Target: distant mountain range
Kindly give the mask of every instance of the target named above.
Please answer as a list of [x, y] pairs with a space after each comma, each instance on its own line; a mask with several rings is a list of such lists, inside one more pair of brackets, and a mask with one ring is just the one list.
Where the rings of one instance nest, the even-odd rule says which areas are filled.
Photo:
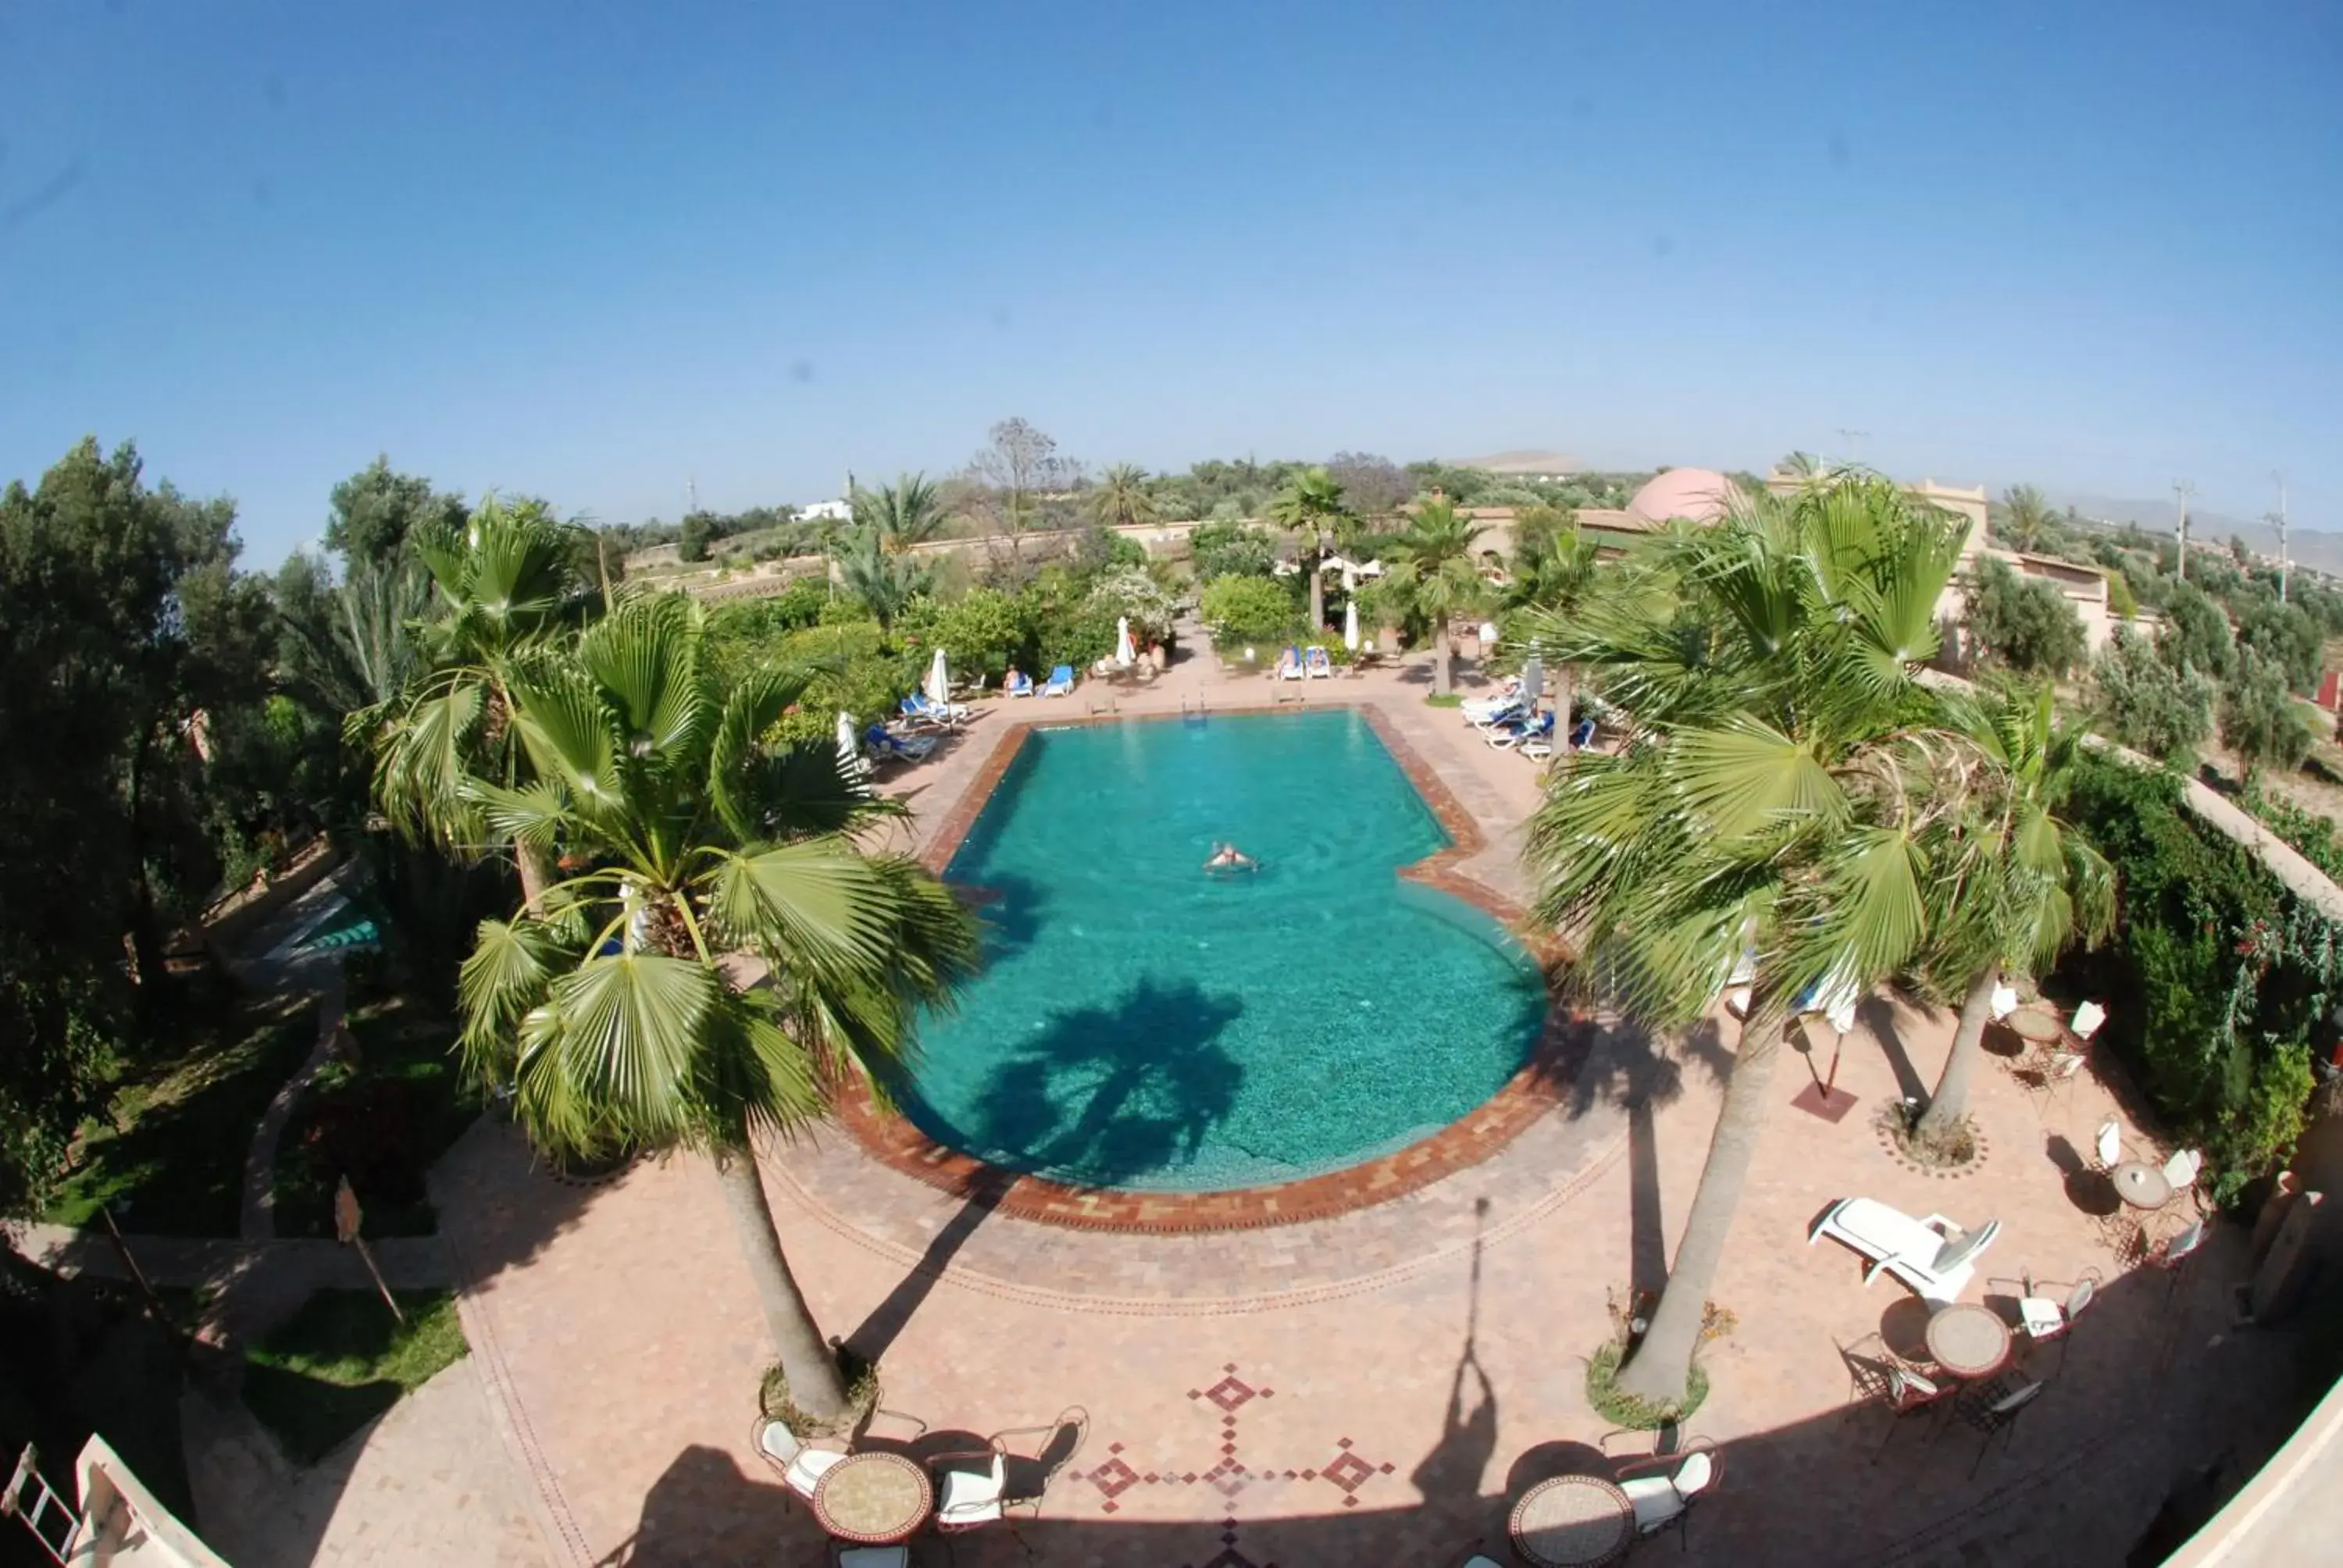
[[[2079, 493], [2046, 492], [2046, 498], [2060, 508], [2072, 505], [2083, 517], [2114, 525], [2136, 524], [2145, 531], [2169, 536], [2176, 532], [2177, 512], [2172, 500], [2127, 499]], [[2232, 536], [2242, 538], [2248, 548], [2275, 558], [2278, 550], [2278, 530], [2270, 523], [2192, 507], [2190, 513], [2190, 539], [2209, 548], [2226, 548]], [[2289, 556], [2298, 564], [2329, 574], [2343, 575], [2343, 534], [2294, 528], [2289, 530]]]

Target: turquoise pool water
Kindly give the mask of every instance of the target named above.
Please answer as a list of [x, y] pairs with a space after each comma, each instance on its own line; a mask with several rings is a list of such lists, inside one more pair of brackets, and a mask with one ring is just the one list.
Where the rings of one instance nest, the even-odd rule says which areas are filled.
[[[1423, 1138], [1482, 1103], [1528, 1059], [1545, 1009], [1539, 971], [1500, 925], [1470, 905], [1396, 877], [1396, 870], [1448, 842], [1438, 823], [1366, 722], [1348, 711], [1074, 727], [1031, 736], [947, 870], [950, 879], [991, 890], [990, 961], [956, 1013], [930, 1020], [905, 1111], [936, 1140], [999, 1164], [1084, 1184], [1191, 1191], [1261, 1185], [1350, 1165]], [[1201, 868], [1216, 840], [1232, 841], [1263, 863], [1259, 872], [1208, 875]]]
[[371, 913], [356, 902], [343, 901], [301, 935], [295, 950], [305, 955], [327, 951], [369, 950], [378, 946], [379, 931]]

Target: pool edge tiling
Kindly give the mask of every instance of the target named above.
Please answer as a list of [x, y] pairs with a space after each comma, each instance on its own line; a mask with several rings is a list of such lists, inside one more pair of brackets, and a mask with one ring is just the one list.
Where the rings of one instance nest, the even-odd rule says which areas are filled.
[[[984, 1193], [997, 1213], [1073, 1229], [1174, 1233], [1257, 1228], [1321, 1220], [1397, 1198], [1483, 1161], [1558, 1103], [1577, 1066], [1574, 1014], [1550, 987], [1548, 1010], [1530, 1060], [1486, 1101], [1436, 1132], [1393, 1152], [1320, 1174], [1272, 1185], [1195, 1192], [1077, 1186], [996, 1166], [936, 1141], [899, 1113], [880, 1111], [866, 1084], [842, 1084], [833, 1100], [839, 1121], [869, 1154], [891, 1169], [954, 1196]], [[1398, 873], [1478, 908], [1507, 927], [1550, 976], [1564, 952], [1558, 940], [1525, 930], [1526, 910], [1455, 868], [1486, 847], [1479, 825], [1441, 778], [1371, 700], [1329, 704], [1360, 713], [1439, 823], [1449, 842]], [[1181, 721], [1187, 716], [1177, 712], [1148, 715], [1079, 715], [1016, 722], [1001, 737], [919, 858], [938, 876], [949, 866], [1034, 728]], [[1291, 712], [1272, 706], [1215, 709], [1216, 717]]]

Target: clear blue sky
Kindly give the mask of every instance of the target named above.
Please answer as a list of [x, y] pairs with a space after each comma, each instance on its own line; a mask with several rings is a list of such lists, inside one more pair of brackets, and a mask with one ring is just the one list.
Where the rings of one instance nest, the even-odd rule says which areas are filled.
[[528, 489], [611, 522], [679, 514], [688, 476], [716, 508], [834, 495], [841, 474], [958, 467], [997, 417], [1022, 414], [1092, 463], [1377, 450], [1400, 458], [1537, 446], [1610, 465], [1761, 466], [1789, 447], [1843, 452], [1903, 474], [2148, 497], [2190, 474], [2205, 507], [2256, 514], [2271, 505], [2268, 470], [2289, 470], [2298, 527], [2343, 522], [2343, 12], [2330, 5], [798, 5], [123, 3], [0, 11], [0, 477], [33, 477], [83, 433], [137, 440], [154, 475], [240, 499], [251, 558], [267, 564], [320, 528], [328, 487], [380, 451], [451, 487]]

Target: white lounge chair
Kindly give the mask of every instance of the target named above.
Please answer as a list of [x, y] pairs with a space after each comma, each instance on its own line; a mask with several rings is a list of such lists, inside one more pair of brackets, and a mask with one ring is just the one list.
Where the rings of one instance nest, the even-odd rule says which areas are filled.
[[1459, 705], [1460, 710], [1468, 722], [1481, 726], [1498, 721], [1508, 714], [1519, 711], [1524, 705], [1523, 696], [1516, 683], [1489, 696], [1464, 699]]
[[1883, 1271], [1889, 1272], [1926, 1300], [1939, 1304], [1953, 1303], [1974, 1273], [1976, 1259], [1997, 1235], [2000, 1222], [1993, 1220], [1974, 1231], [1965, 1231], [1953, 1221], [1936, 1213], [1918, 1221], [1877, 1201], [1859, 1197], [1837, 1201], [1810, 1229], [1809, 1244], [1827, 1234], [1870, 1260], [1864, 1277], [1866, 1287]]
[[824, 1473], [849, 1457], [845, 1452], [808, 1447], [779, 1419], [760, 1422], [756, 1439], [759, 1451], [780, 1471], [785, 1483], [790, 1490], [809, 1500], [813, 1495]]

